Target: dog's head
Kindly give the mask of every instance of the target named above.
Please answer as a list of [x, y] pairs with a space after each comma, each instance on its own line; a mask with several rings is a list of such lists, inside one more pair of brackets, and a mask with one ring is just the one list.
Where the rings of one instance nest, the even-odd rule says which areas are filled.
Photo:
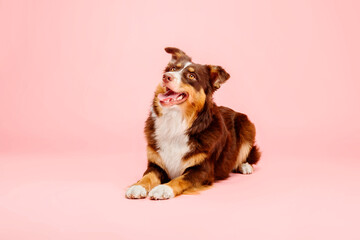
[[164, 108], [178, 107], [185, 111], [188, 116], [193, 115], [202, 109], [206, 101], [211, 101], [212, 95], [230, 76], [222, 67], [218, 66], [197, 64], [192, 62], [191, 58], [179, 49], [169, 47], [164, 50], [173, 56], [164, 71], [161, 83], [158, 88], [155, 94], [154, 105], [159, 108], [158, 111]]

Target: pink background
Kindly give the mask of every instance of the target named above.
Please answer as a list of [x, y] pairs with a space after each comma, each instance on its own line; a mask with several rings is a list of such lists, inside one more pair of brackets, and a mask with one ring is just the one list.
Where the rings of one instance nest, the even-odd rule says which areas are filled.
[[[0, 239], [122, 239], [157, 238], [246, 239], [359, 239], [358, 226], [359, 206], [360, 104], [360, 5], [358, 1], [187, 1], [0, 1]], [[249, 176], [235, 175], [199, 195], [183, 196], [168, 201], [128, 200], [124, 198], [125, 189], [140, 177], [146, 166], [143, 128], [156, 84], [160, 81], [163, 68], [170, 58], [162, 49], [168, 46], [179, 47], [191, 56], [195, 62], [221, 65], [231, 74], [231, 78], [215, 95], [216, 102], [247, 114], [257, 127], [257, 141], [263, 152], [263, 157], [254, 174]]]

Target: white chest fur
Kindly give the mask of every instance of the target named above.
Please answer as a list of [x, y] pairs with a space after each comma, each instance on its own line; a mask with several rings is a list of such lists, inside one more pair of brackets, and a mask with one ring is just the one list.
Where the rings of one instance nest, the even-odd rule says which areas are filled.
[[188, 143], [189, 139], [186, 133], [187, 128], [187, 124], [183, 118], [182, 111], [176, 106], [168, 108], [163, 108], [162, 115], [161, 117], [158, 117], [153, 114], [155, 122], [155, 137], [159, 149], [159, 153], [162, 159], [166, 171], [171, 179], [175, 178], [181, 175], [181, 171], [182, 159], [185, 154], [189, 152], [190, 148], [189, 149]]

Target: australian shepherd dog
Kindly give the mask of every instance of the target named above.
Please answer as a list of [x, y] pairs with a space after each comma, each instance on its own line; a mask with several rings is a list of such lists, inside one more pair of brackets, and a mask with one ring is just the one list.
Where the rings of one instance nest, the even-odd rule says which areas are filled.
[[230, 172], [249, 174], [253, 173], [253, 165], [260, 160], [260, 153], [255, 141], [256, 130], [254, 125], [245, 114], [240, 113], [226, 107], [216, 105], [213, 100], [213, 95], [230, 76], [222, 67], [218, 66], [197, 64], [192, 62], [191, 58], [178, 48], [164, 48], [172, 57], [165, 69], [161, 83], [157, 86], [153, 100], [151, 109], [145, 125], [145, 134], [147, 142], [147, 152], [148, 166], [141, 179], [127, 190], [126, 197], [132, 199], [147, 198], [156, 200], [169, 199], [186, 192], [198, 189], [211, 185], [215, 181], [227, 178]]

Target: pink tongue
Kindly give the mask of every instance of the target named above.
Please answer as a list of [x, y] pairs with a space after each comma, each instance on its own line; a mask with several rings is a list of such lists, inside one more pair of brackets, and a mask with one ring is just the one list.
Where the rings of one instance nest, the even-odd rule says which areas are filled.
[[176, 100], [176, 99], [180, 94], [181, 93], [177, 93], [173, 92], [172, 94], [168, 95], [162, 93], [158, 94], [158, 97], [160, 101], [166, 101], [167, 99], [171, 99]]

